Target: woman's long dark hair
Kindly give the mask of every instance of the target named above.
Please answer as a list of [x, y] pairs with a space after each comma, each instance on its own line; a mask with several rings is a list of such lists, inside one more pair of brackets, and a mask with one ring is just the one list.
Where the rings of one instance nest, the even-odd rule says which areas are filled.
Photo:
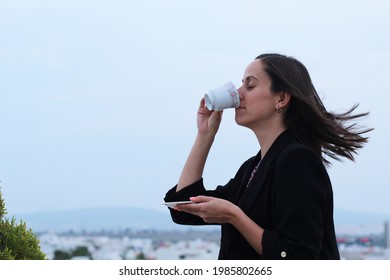
[[284, 91], [291, 94], [291, 101], [285, 113], [285, 120], [286, 124], [296, 135], [303, 143], [311, 147], [322, 159], [325, 164], [331, 164], [325, 156], [338, 160], [343, 157], [354, 160], [354, 154], [357, 154], [357, 149], [362, 148], [364, 144], [368, 141], [368, 137], [362, 135], [372, 130], [371, 128], [365, 128], [358, 127], [356, 123], [347, 125], [347, 122], [369, 115], [368, 113], [352, 114], [358, 105], [355, 105], [350, 109], [344, 113], [339, 114], [328, 112], [319, 97], [306, 68], [303, 64], [294, 58], [278, 54], [261, 54], [256, 58], [262, 61], [265, 71], [271, 79], [271, 92], [277, 92]]

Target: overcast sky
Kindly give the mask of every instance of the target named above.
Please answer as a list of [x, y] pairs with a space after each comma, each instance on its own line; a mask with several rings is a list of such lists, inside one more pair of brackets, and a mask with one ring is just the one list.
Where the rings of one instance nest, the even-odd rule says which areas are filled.
[[[49, 210], [114, 206], [141, 207], [166, 211], [161, 204], [166, 191], [176, 183], [196, 133], [196, 112], [200, 99], [207, 90], [230, 80], [239, 85], [246, 67], [259, 53], [277, 52], [293, 56], [305, 64], [328, 110], [341, 112], [359, 102], [358, 112], [370, 111], [370, 116], [360, 121], [362, 125], [374, 127], [370, 141], [356, 158], [356, 162], [334, 162], [329, 171], [334, 188], [335, 208], [385, 214], [390, 214], [389, 158], [388, 137], [390, 126], [388, 117], [390, 48], [390, 2], [385, 0], [357, 1], [330, 0], [326, 1], [277, 1], [243, 0], [193, 1], [167, 0], [163, 1], [29, 0], [0, 0], [0, 186], [10, 215]], [[208, 160], [204, 176], [206, 185], [211, 188], [227, 182], [235, 173], [244, 160], [258, 152], [259, 147], [253, 132], [235, 124], [233, 110], [226, 110], [220, 130]]]

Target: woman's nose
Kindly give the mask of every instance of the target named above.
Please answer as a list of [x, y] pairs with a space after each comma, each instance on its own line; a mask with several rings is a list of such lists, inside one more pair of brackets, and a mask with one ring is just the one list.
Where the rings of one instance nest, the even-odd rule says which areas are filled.
[[243, 98], [243, 86], [242, 86], [237, 89], [237, 90], [240, 100], [244, 99]]

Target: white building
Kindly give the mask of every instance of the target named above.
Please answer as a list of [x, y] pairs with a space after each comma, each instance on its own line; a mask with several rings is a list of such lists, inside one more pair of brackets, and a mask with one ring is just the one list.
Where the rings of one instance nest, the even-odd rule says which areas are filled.
[[199, 239], [188, 241], [180, 241], [176, 243], [172, 243], [156, 248], [155, 253], [155, 259], [160, 260], [208, 260], [216, 260], [218, 256], [219, 249], [219, 245], [217, 243], [204, 241]]

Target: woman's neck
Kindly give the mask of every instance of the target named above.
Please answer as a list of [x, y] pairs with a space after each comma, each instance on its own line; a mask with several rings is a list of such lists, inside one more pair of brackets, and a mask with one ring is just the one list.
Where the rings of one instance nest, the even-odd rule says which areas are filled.
[[253, 130], [258, 140], [259, 144], [261, 148], [261, 158], [265, 158], [264, 157], [273, 143], [279, 135], [287, 129], [288, 128], [284, 125], [278, 125], [280, 126], [275, 126], [268, 128], [269, 129], [263, 128], [255, 129]]

